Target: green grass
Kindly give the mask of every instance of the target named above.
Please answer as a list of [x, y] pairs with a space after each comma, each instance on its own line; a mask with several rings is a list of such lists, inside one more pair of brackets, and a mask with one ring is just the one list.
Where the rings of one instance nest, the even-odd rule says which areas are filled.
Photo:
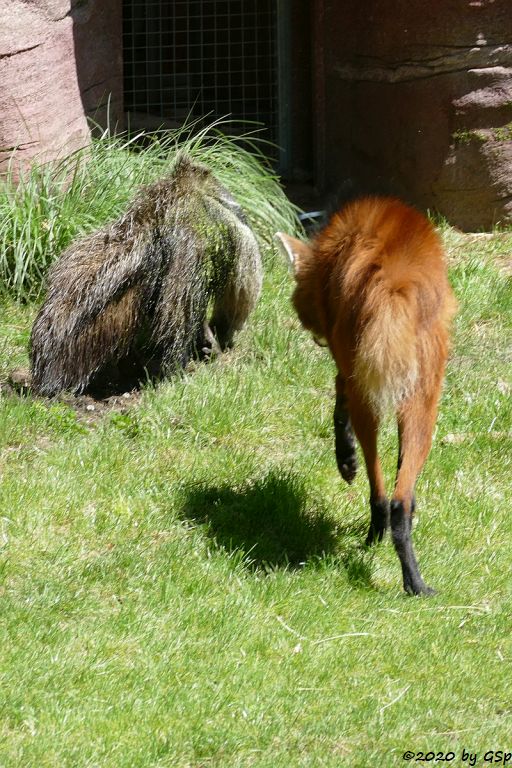
[[217, 121], [200, 129], [197, 123], [192, 122], [177, 130], [158, 132], [149, 136], [104, 135], [94, 141], [90, 147], [58, 163], [33, 167], [15, 187], [9, 178], [0, 181], [0, 297], [13, 297], [18, 300], [37, 299], [48, 267], [74, 238], [88, 233], [117, 217], [125, 208], [137, 189], [168, 172], [179, 150], [183, 150], [209, 167], [243, 207], [261, 245], [268, 245], [276, 230], [294, 230], [297, 226], [296, 211], [286, 198], [264, 155], [265, 141], [260, 138], [258, 128], [235, 137], [221, 133], [222, 121]]
[[[439, 591], [433, 599], [411, 598], [402, 594], [399, 564], [389, 539], [369, 553], [360, 547], [368, 521], [367, 486], [363, 470], [349, 489], [336, 474], [331, 425], [334, 368], [327, 355], [300, 330], [289, 303], [291, 282], [284, 265], [269, 259], [262, 300], [232, 352], [213, 363], [145, 392], [137, 407], [105, 415], [91, 427], [66, 404], [0, 396], [0, 765], [30, 767], [269, 766], [401, 766], [405, 750], [454, 752], [459, 766], [463, 749], [477, 752], [480, 765], [487, 750], [512, 750], [511, 516], [512, 438], [512, 293], [510, 279], [499, 267], [510, 251], [508, 236], [474, 240], [447, 230], [452, 280], [461, 305], [433, 449], [417, 488], [419, 520], [413, 537], [425, 580]], [[25, 346], [34, 309], [3, 301], [0, 328], [0, 376], [26, 360]], [[382, 431], [381, 451], [387, 477], [391, 480], [396, 460], [395, 430], [390, 422]]]

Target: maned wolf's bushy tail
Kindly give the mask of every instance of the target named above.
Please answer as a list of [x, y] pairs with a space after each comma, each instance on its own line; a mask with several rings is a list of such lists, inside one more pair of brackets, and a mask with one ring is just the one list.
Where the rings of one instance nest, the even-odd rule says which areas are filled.
[[[387, 410], [394, 410], [423, 382], [429, 380], [428, 359], [437, 359], [437, 346], [442, 345], [454, 310], [450, 303], [450, 294], [443, 265], [442, 246], [434, 229], [425, 217], [393, 200], [363, 200], [356, 210], [367, 225], [373, 224], [374, 237], [362, 236], [353, 242], [345, 263], [342, 278], [342, 293], [353, 317], [355, 334], [353, 377], [359, 390], [377, 414]], [[445, 322], [445, 334], [433, 329]], [[350, 222], [350, 208], [347, 217]]]
[[209, 303], [213, 302], [218, 321], [221, 345], [228, 346], [235, 331], [240, 329], [258, 299], [262, 279], [261, 260], [256, 240], [235, 200], [207, 169], [181, 154], [169, 176], [141, 190], [127, 212], [114, 223], [70, 246], [50, 270], [47, 297], [33, 326], [31, 340], [31, 357], [34, 389], [42, 394], [51, 395], [65, 389], [82, 393], [101, 375], [125, 358], [138, 367], [156, 365], [159, 373], [169, 373], [185, 365], [197, 346], [201, 344]]
[[363, 393], [375, 412], [380, 413], [391, 409], [395, 410], [399, 403], [411, 393], [416, 385], [419, 368], [419, 352], [415, 331], [416, 326], [415, 301], [410, 288], [405, 294], [396, 292], [384, 282], [370, 284], [366, 292], [364, 303], [360, 310], [360, 330], [357, 341], [354, 364], [354, 377], [359, 389]]

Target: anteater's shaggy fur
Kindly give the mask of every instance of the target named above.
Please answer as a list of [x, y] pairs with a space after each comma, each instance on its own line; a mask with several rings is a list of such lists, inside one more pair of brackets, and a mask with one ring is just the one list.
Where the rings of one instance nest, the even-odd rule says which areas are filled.
[[63, 390], [95, 393], [129, 388], [141, 377], [166, 375], [182, 368], [196, 351], [206, 351], [216, 344], [211, 329], [222, 350], [232, 343], [234, 332], [240, 330], [258, 300], [262, 279], [261, 259], [256, 240], [239, 205], [208, 169], [182, 154], [177, 159], [171, 174], [141, 190], [125, 214], [115, 222], [71, 245], [49, 271], [47, 298], [34, 323], [31, 339], [31, 359], [34, 390], [49, 397]]

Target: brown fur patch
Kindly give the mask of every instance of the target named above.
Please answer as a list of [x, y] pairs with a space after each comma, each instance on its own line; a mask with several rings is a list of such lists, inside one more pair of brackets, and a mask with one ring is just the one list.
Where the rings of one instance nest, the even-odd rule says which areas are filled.
[[422, 214], [393, 198], [364, 198], [350, 204], [334, 217], [312, 243], [308, 259], [297, 266], [293, 303], [303, 324], [314, 333], [327, 339], [333, 355], [345, 379], [352, 382], [377, 412], [396, 407], [419, 386], [429, 388], [429, 379], [444, 363], [448, 346], [448, 327], [456, 306], [447, 278], [442, 245], [434, 228]]
[[207, 343], [204, 330], [210, 320], [222, 348], [229, 346], [235, 333], [242, 328], [258, 299], [262, 281], [262, 267], [258, 245], [239, 205], [208, 169], [180, 154], [170, 175], [141, 190], [125, 213], [109, 225], [72, 244], [49, 271], [47, 297], [34, 323], [31, 338], [31, 361], [34, 389], [40, 394], [52, 396], [66, 389], [76, 393], [102, 389], [131, 389], [142, 377], [168, 375], [184, 366], [195, 352]]
[[[411, 521], [415, 506], [414, 488], [419, 473], [429, 452], [449, 342], [449, 326], [457, 306], [448, 282], [442, 244], [433, 226], [422, 214], [393, 198], [364, 198], [350, 204], [336, 214], [310, 245], [298, 247], [293, 239], [279, 235], [289, 253], [300, 252], [301, 257], [294, 262], [296, 283], [293, 302], [301, 321], [314, 335], [326, 338], [338, 369], [334, 418], [336, 457], [341, 476], [349, 483], [353, 480], [357, 465], [353, 436], [355, 432], [363, 451], [370, 488], [371, 523], [366, 541], [368, 545], [381, 540], [388, 525], [401, 563], [404, 589], [411, 594], [432, 594], [420, 575], [411, 540]], [[400, 448], [397, 474], [393, 496], [389, 505], [377, 448], [377, 439], [380, 415], [387, 409], [393, 409], [397, 417]]]

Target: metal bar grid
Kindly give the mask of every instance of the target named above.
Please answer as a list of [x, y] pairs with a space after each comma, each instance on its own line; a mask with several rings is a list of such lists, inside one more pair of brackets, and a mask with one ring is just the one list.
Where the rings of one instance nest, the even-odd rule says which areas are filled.
[[128, 111], [148, 114], [168, 120], [182, 122], [187, 116], [216, 118], [229, 115], [236, 121], [255, 121], [266, 125], [270, 141], [277, 141], [278, 103], [277, 27], [277, 0], [123, 0], [123, 36], [125, 75], [125, 103]]

